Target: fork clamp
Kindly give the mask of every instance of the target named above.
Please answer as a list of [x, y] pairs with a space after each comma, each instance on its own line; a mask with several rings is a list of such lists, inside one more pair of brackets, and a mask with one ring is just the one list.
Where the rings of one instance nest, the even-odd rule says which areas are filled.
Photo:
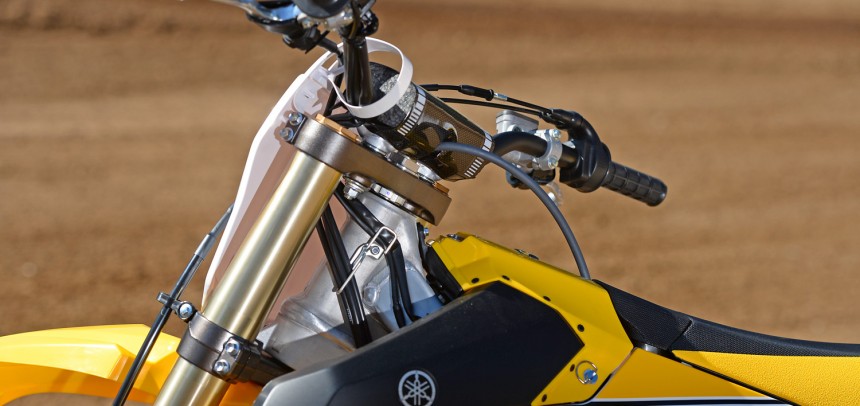
[[[275, 378], [293, 371], [292, 369], [263, 353], [261, 341], [251, 341], [230, 332], [207, 319], [188, 302], [176, 301], [169, 306], [182, 320], [188, 322], [188, 327], [177, 349], [178, 355], [195, 366], [227, 382], [235, 383], [248, 381], [263, 385]], [[160, 294], [159, 301], [168, 299], [165, 294]]]

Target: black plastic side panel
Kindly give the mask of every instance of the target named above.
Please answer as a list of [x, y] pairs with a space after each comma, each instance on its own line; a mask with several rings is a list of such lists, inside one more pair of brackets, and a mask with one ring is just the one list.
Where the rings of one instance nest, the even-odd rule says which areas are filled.
[[427, 272], [427, 281], [437, 294], [437, 297], [444, 303], [448, 303], [456, 298], [461, 296], [464, 292], [461, 286], [444, 264], [435, 249], [429, 248], [425, 254], [424, 265]]
[[860, 356], [860, 345], [816, 342], [776, 337], [738, 329], [694, 317], [662, 307], [599, 281], [595, 281], [608, 291], [616, 311], [631, 340], [638, 344], [647, 344], [665, 351], [682, 350], [761, 355], [794, 356]]
[[432, 377], [435, 385], [433, 405], [529, 405], [584, 345], [560, 315], [542, 303], [506, 285], [498, 283], [459, 298], [435, 313], [399, 331], [374, 342], [344, 357], [280, 377], [266, 385], [256, 404], [277, 405], [382, 405], [402, 406], [399, 393], [401, 379], [407, 372], [418, 370]]

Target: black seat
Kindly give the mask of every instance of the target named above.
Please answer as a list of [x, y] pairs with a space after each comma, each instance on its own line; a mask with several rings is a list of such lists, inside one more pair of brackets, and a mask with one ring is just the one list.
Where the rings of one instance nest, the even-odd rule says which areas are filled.
[[791, 339], [761, 334], [734, 328], [694, 317], [662, 307], [599, 281], [595, 281], [607, 290], [622, 324], [631, 340], [638, 345], [646, 344], [663, 351], [695, 351], [759, 355], [794, 356], [831, 356], [842, 357], [860, 356], [860, 344], [844, 344], [819, 342]]

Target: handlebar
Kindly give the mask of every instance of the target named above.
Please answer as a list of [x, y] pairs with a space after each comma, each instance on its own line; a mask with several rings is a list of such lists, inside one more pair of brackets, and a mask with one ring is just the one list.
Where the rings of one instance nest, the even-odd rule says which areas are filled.
[[[574, 139], [575, 148], [562, 143], [562, 152], [558, 164], [562, 172], [561, 182], [582, 192], [590, 192], [603, 187], [632, 198], [651, 206], [659, 205], [667, 196], [667, 186], [659, 179], [611, 160], [608, 148], [598, 140], [597, 144], [586, 142], [577, 143]], [[500, 133], [494, 137], [493, 153], [501, 156], [516, 150], [535, 157], [543, 155], [547, 148], [547, 141], [528, 132], [511, 131]]]
[[[537, 137], [530, 133], [518, 131], [510, 131], [497, 134], [493, 138], [493, 153], [502, 156], [510, 152], [517, 151], [537, 157], [543, 155], [547, 149], [547, 143], [544, 139]], [[562, 152], [558, 164], [559, 166], [564, 167], [575, 165], [578, 159], [578, 154], [576, 150], [566, 145], [562, 145]]]
[[[328, 29], [350, 22], [352, 28], [341, 32], [343, 39], [342, 59], [345, 68], [343, 79], [346, 84], [346, 98], [351, 104], [362, 105], [370, 103], [375, 93], [371, 85], [372, 80], [365, 37], [376, 31], [377, 23], [372, 13], [365, 14], [373, 4], [373, 0], [361, 0], [356, 4], [363, 8], [358, 15], [341, 13], [351, 4], [349, 0], [295, 0], [291, 1], [267, 0], [213, 0], [242, 8], [254, 22], [273, 32], [284, 35], [285, 42], [292, 47], [308, 50], [320, 44], [330, 50], [339, 52], [336, 46], [325, 38], [315, 29], [307, 29], [307, 24], [321, 24]], [[638, 171], [611, 161], [608, 148], [602, 143], [591, 125], [577, 112], [555, 109], [545, 109], [530, 104], [540, 110], [542, 118], [568, 132], [575, 146], [563, 145], [561, 156], [553, 164], [561, 168], [560, 181], [582, 192], [592, 192], [601, 186], [654, 206], [659, 204], [666, 198], [667, 188], [662, 181]], [[539, 158], [547, 149], [546, 141], [527, 133], [507, 135], [499, 134], [494, 140], [494, 152], [500, 156], [515, 149]], [[331, 20], [336, 14], [342, 17], [336, 21]], [[495, 92], [484, 90], [488, 95]]]

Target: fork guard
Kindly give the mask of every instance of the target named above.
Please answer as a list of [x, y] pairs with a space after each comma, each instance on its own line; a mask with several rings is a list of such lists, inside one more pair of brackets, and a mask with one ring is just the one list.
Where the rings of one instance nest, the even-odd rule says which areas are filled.
[[[112, 325], [57, 329], [23, 333], [0, 338], [0, 405], [25, 396], [50, 393], [66, 393], [113, 398], [116, 393], [149, 329], [143, 325]], [[176, 350], [180, 339], [166, 334], [161, 334], [144, 366], [130, 394], [129, 400], [148, 403], [153, 403], [177, 357]], [[261, 390], [259, 386], [251, 384], [232, 385], [221, 405], [250, 405]]]

